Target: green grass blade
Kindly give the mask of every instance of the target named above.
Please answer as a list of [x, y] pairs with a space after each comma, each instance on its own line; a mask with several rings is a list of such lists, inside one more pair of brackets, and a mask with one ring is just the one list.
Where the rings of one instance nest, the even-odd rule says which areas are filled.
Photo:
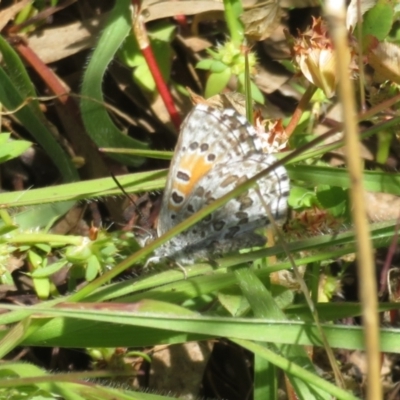
[[[35, 139], [43, 148], [61, 173], [65, 181], [74, 181], [79, 179], [78, 174], [68, 155], [61, 148], [46, 124], [45, 119], [38, 106], [37, 102], [34, 101], [15, 112], [15, 116], [32, 135]], [[14, 110], [21, 106], [28, 97], [36, 97], [35, 93], [28, 75], [20, 59], [14, 51], [4, 39], [0, 35], [0, 50], [3, 56], [3, 60], [6, 64], [5, 68], [0, 68], [0, 102], [9, 110]], [[10, 70], [10, 74], [6, 72]]]
[[300, 398], [311, 399], [331, 398], [332, 396], [338, 399], [347, 400], [353, 400], [358, 398], [347, 391], [340, 388], [306, 369], [291, 361], [258, 344], [243, 340], [233, 340], [234, 342], [271, 362], [286, 372], [290, 376], [295, 376], [299, 382], [307, 383], [311, 391], [303, 398], [304, 393], [300, 394]]
[[[72, 347], [110, 347], [127, 346], [131, 347], [150, 346], [162, 343], [176, 343], [177, 338], [186, 341], [195, 338], [223, 337], [281, 344], [291, 344], [321, 346], [322, 342], [315, 324], [311, 322], [295, 321], [281, 321], [252, 318], [234, 318], [201, 316], [184, 308], [165, 303], [144, 300], [139, 303], [126, 305], [105, 303], [104, 305], [87, 303], [80, 303], [75, 306], [64, 304], [62, 308], [34, 307], [22, 307], [3, 304], [3, 309], [20, 310], [20, 317], [37, 314], [57, 317], [50, 320], [23, 341], [23, 345], [38, 345]], [[331, 347], [335, 348], [364, 350], [363, 327], [326, 324], [321, 324]], [[381, 328], [381, 348], [383, 352], [400, 353], [400, 344], [398, 340], [399, 329], [391, 328]], [[0, 318], [1, 325], [9, 319], [3, 314]], [[8, 331], [1, 331], [0, 337], [4, 336]], [[93, 329], [96, 329], [97, 335], [92, 335]]]
[[[299, 165], [290, 165], [285, 168], [287, 168], [289, 175], [292, 180], [305, 181], [307, 185], [314, 186], [320, 184], [324, 184], [332, 186], [337, 186], [345, 188], [349, 188], [351, 183], [349, 178], [347, 169], [317, 166]], [[400, 173], [391, 173], [379, 171], [364, 171], [363, 176], [363, 182], [366, 190], [374, 192], [382, 192], [400, 195]]]
[[[113, 195], [122, 195], [120, 188], [118, 188], [112, 178], [101, 178], [83, 182], [79, 182], [38, 189], [5, 193], [0, 193], [0, 208], [9, 208], [59, 202], [64, 201], [75, 201], [96, 198]], [[165, 182], [166, 171], [156, 171], [118, 176], [119, 181], [129, 193], [151, 191], [159, 189], [164, 186]]]
[[[147, 144], [131, 138], [125, 135], [115, 126], [103, 104], [102, 84], [106, 70], [118, 49], [128, 34], [131, 28], [131, 19], [128, 0], [120, 0], [115, 3], [114, 9], [110, 13], [109, 18], [95, 49], [92, 56], [83, 79], [81, 107], [82, 116], [85, 127], [89, 135], [98, 147], [105, 147], [143, 149], [148, 148]], [[144, 159], [140, 157], [133, 157], [117, 154], [119, 155], [109, 155], [125, 165], [138, 166], [142, 164]]]

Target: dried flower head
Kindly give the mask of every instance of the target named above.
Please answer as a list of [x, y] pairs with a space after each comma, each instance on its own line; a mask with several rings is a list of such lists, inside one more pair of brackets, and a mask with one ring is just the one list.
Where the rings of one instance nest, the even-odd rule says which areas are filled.
[[[327, 98], [331, 98], [335, 93], [335, 89], [337, 81], [335, 73], [335, 57], [337, 57], [334, 51], [332, 42], [328, 35], [327, 26], [321, 18], [313, 18], [313, 22], [311, 27], [297, 38], [290, 37], [292, 44], [292, 53], [303, 75], [313, 84], [324, 91]], [[344, 57], [351, 57], [350, 53]]]

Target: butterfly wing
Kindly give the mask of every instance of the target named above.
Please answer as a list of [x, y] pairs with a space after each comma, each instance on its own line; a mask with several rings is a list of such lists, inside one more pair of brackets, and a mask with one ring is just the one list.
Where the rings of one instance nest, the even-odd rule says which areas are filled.
[[204, 202], [203, 195], [204, 186], [198, 184], [211, 170], [230, 163], [241, 160], [249, 154], [260, 151], [261, 144], [256, 132], [243, 116], [231, 109], [219, 110], [200, 103], [189, 113], [182, 125], [180, 135], [171, 164], [163, 199], [157, 229], [158, 235], [161, 235], [186, 218], [187, 214], [183, 210], [192, 211], [192, 205], [196, 210]]
[[[287, 200], [289, 193], [289, 179], [284, 167], [279, 166], [266, 176], [257, 181], [257, 186], [246, 191], [209, 215], [195, 225], [183, 232], [166, 245], [164, 252], [183, 263], [189, 263], [200, 258], [205, 258], [217, 253], [223, 253], [257, 245], [265, 244], [265, 238], [256, 234], [254, 230], [271, 224], [265, 207], [268, 207], [275, 221], [279, 223], [286, 218], [287, 210]], [[240, 160], [219, 165], [212, 169], [198, 182], [193, 191], [186, 200], [185, 206], [181, 211], [181, 218], [185, 219], [216, 199], [221, 197], [241, 184], [276, 162], [275, 156], [262, 153], [252, 153]], [[199, 188], [210, 188], [200, 199], [195, 195]], [[182, 243], [187, 243], [183, 248]]]

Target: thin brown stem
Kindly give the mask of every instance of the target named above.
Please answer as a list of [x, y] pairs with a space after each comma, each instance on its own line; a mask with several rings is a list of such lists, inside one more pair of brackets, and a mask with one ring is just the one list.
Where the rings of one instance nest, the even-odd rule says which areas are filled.
[[366, 347], [367, 391], [367, 399], [372, 400], [382, 399], [382, 390], [380, 377], [381, 365], [381, 359], [379, 341], [379, 324], [377, 304], [377, 284], [375, 276], [375, 267], [367, 217], [363, 183], [363, 173], [362, 160], [360, 151], [359, 134], [356, 115], [356, 108], [354, 87], [350, 77], [346, 54], [350, 51], [347, 39], [348, 34], [345, 23], [346, 15], [344, 1], [331, 0], [326, 3], [326, 11], [331, 27], [331, 33], [336, 49], [336, 60], [342, 60], [336, 63], [337, 74], [339, 81], [339, 97], [341, 102], [343, 115], [344, 136], [346, 147], [348, 169], [351, 181], [350, 194], [352, 205], [352, 215], [354, 223], [357, 247], [357, 260], [359, 287], [359, 294], [362, 305], [362, 310], [364, 329], [364, 339]]
[[291, 119], [285, 130], [287, 135], [290, 136], [293, 132], [297, 126], [304, 111], [307, 110], [309, 103], [317, 88], [317, 87], [311, 84], [310, 84], [305, 92], [302, 97], [296, 109], [293, 114]]

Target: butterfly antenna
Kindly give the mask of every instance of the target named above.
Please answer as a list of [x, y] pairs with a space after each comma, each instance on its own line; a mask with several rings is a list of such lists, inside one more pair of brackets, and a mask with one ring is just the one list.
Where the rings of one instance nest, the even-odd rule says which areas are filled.
[[144, 216], [139, 207], [137, 204], [126, 191], [117, 179], [115, 175], [110, 171], [110, 174], [113, 180], [122, 192], [129, 200], [135, 208], [140, 218], [144, 218]]

